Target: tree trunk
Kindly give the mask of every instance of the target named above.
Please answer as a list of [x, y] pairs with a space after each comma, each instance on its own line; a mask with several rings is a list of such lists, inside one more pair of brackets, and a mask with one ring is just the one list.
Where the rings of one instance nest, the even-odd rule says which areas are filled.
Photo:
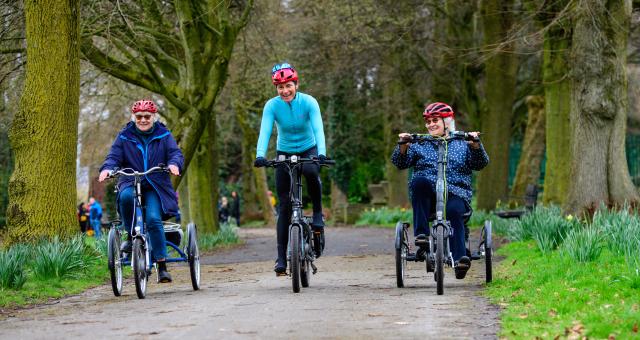
[[484, 88], [486, 101], [481, 120], [483, 144], [490, 158], [490, 164], [479, 173], [477, 184], [478, 193], [477, 198], [478, 209], [493, 210], [498, 200], [503, 200], [507, 197], [508, 189], [508, 181], [509, 145], [511, 141], [511, 129], [513, 113], [512, 108], [515, 97], [516, 76], [518, 61], [515, 51], [515, 44], [509, 39], [508, 35], [513, 23], [513, 0], [484, 0], [481, 5], [485, 50], [490, 50], [490, 55], [485, 63], [486, 79]]
[[210, 210], [213, 216], [213, 228], [212, 232], [217, 232], [219, 224], [218, 212], [219, 188], [219, 175], [218, 171], [219, 165], [218, 137], [217, 130], [217, 119], [215, 115], [212, 115], [212, 118], [207, 127], [207, 132], [205, 137], [206, 143], [207, 156], [209, 157], [209, 170], [210, 185], [205, 188], [209, 188]]
[[[253, 160], [255, 156], [255, 148], [257, 144], [258, 132], [250, 125], [248, 115], [249, 111], [238, 102], [234, 102], [234, 109], [243, 134], [243, 160], [246, 171], [243, 175], [249, 179], [248, 185], [243, 188], [245, 198], [254, 197], [257, 204], [253, 207], [258, 213], [257, 208], [261, 208], [261, 214], [264, 221], [273, 225], [275, 224], [275, 217], [268, 195], [268, 187], [267, 183], [266, 172], [264, 168], [253, 168]], [[253, 196], [249, 187], [255, 187]]]
[[627, 44], [631, 14], [631, 1], [610, 1], [605, 4], [597, 0], [580, 0], [575, 8], [576, 16], [572, 44], [573, 68], [571, 106], [572, 145], [571, 170], [569, 193], [565, 206], [567, 212], [580, 215], [592, 212], [602, 203], [609, 205], [619, 205], [625, 202], [638, 203], [640, 198], [630, 178], [625, 152], [625, 143], [627, 112], [628, 107], [626, 66]]
[[217, 231], [217, 225], [214, 214], [214, 209], [217, 209], [216, 201], [212, 201], [212, 190], [214, 189], [211, 177], [211, 156], [209, 152], [209, 145], [210, 141], [208, 132], [203, 135], [200, 144], [194, 155], [192, 162], [188, 169], [189, 208], [191, 220], [196, 223], [200, 232], [211, 233]]
[[266, 194], [257, 191], [256, 178], [253, 171], [253, 163], [255, 154], [253, 141], [249, 141], [246, 137], [242, 139], [242, 162], [241, 166], [242, 170], [242, 201], [244, 206], [242, 216], [243, 221], [261, 219], [265, 216], [261, 212], [260, 197]]
[[190, 212], [189, 198], [188, 177], [188, 171], [182, 174], [183, 179], [178, 187], [179, 202], [179, 206], [180, 210], [182, 224], [185, 225], [191, 221]]
[[570, 20], [557, 18], [570, 0], [545, 2], [539, 13], [542, 24], [547, 25], [544, 38], [543, 65], [543, 82], [545, 97], [546, 131], [546, 163], [544, 183], [543, 202], [547, 203], [563, 204], [567, 196], [570, 171], [570, 164], [567, 160], [571, 153], [570, 127], [571, 87], [571, 80], [568, 74], [569, 70], [571, 35]]
[[9, 183], [8, 231], [6, 242], [11, 243], [21, 241], [36, 240], [42, 237], [69, 236], [78, 229], [75, 216], [76, 204], [76, 167], [79, 102], [79, 1], [27, 0], [25, 4], [26, 30], [28, 63], [24, 90], [20, 102], [20, 109], [14, 119], [10, 132], [10, 138], [15, 154], [15, 168]]
[[526, 98], [528, 110], [528, 119], [520, 158], [513, 186], [511, 190], [511, 196], [521, 203], [528, 185], [533, 184], [537, 185], [540, 178], [540, 167], [545, 151], [545, 108], [544, 97], [540, 96], [530, 96]]

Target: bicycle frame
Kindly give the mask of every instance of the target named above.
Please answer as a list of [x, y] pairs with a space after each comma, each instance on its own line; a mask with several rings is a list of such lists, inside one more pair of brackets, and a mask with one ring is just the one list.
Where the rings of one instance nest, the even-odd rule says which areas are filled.
[[[446, 140], [438, 140], [438, 156], [437, 169], [436, 192], [436, 219], [433, 221], [430, 242], [433, 241], [437, 232], [437, 228], [445, 228], [443, 233], [444, 237], [443, 244], [444, 242], [444, 253], [447, 259], [448, 264], [452, 267], [454, 266], [453, 257], [450, 251], [449, 237], [451, 236], [453, 231], [449, 220], [445, 218], [446, 201], [445, 196], [445, 184], [444, 177], [446, 169], [447, 160], [445, 156], [445, 144], [449, 141], [445, 139]], [[434, 247], [430, 244], [431, 254], [435, 251]]]
[[291, 240], [291, 234], [293, 226], [298, 226], [302, 242], [301, 243], [301, 250], [305, 257], [312, 262], [315, 258], [312, 253], [309, 257], [306, 247], [309, 245], [306, 241], [311, 241], [308, 235], [311, 235], [311, 231], [309, 223], [304, 219], [303, 214], [302, 191], [302, 167], [304, 163], [298, 163], [299, 158], [295, 155], [292, 155], [289, 159], [293, 166], [288, 165], [290, 177], [291, 177], [290, 186], [290, 194], [292, 210], [291, 221], [289, 227], [289, 240]]
[[[141, 186], [142, 178], [148, 174], [153, 172], [158, 171], [159, 167], [155, 167], [141, 173], [136, 171], [130, 172], [125, 172], [126, 169], [114, 172], [114, 175], [119, 176], [123, 176], [134, 177], [134, 189], [135, 187], [134, 206], [132, 220], [131, 241], [136, 238], [142, 239], [146, 250], [146, 259], [148, 266], [148, 271], [152, 268], [155, 262], [151, 257], [151, 242], [147, 242], [147, 238], [144, 220], [144, 215], [142, 201], [142, 190]], [[168, 257], [164, 260], [168, 263], [173, 262], [184, 262], [188, 260], [187, 256], [179, 247], [179, 246], [165, 239], [165, 244], [170, 247], [178, 253], [179, 257]], [[132, 265], [131, 257], [122, 260], [122, 265]], [[119, 218], [122, 222], [119, 229], [124, 228], [124, 220]], [[120, 217], [120, 213], [119, 209], [116, 209], [119, 217]], [[116, 187], [116, 191], [118, 191], [117, 186]]]

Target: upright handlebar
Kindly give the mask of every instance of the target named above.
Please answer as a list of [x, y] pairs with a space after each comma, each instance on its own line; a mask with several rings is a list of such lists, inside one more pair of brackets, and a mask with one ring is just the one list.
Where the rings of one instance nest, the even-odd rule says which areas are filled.
[[335, 164], [335, 160], [330, 159], [326, 159], [322, 160], [316, 157], [310, 158], [304, 158], [293, 155], [293, 156], [281, 158], [282, 159], [276, 159], [267, 161], [266, 167], [274, 167], [280, 164], [286, 164], [291, 165], [309, 163], [313, 163], [317, 164], [321, 166], [326, 165], [326, 166]]
[[[447, 141], [455, 139], [461, 139], [466, 141], [470, 141], [479, 142], [481, 138], [472, 136], [469, 132], [460, 131], [451, 131], [447, 137], [443, 139]], [[415, 142], [420, 143], [429, 140], [443, 140], [440, 138], [434, 137], [428, 134], [420, 134], [414, 133], [410, 135], [411, 139], [407, 140], [399, 139], [397, 143], [399, 144], [403, 144]]]
[[160, 172], [169, 172], [169, 168], [163, 165], [159, 165], [161, 166], [156, 166], [149, 169], [147, 171], [141, 172], [136, 171], [130, 168], [119, 169], [115, 169], [110, 171], [107, 178], [115, 178], [120, 176], [133, 177], [139, 177], [147, 175], [151, 173]]

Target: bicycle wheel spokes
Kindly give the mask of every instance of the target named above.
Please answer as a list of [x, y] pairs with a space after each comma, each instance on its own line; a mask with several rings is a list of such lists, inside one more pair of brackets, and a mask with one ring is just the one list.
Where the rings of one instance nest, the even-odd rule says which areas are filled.
[[197, 241], [197, 229], [195, 225], [190, 223], [187, 228], [188, 238], [188, 248], [187, 253], [191, 279], [193, 290], [199, 290], [200, 286], [200, 262], [198, 246]]

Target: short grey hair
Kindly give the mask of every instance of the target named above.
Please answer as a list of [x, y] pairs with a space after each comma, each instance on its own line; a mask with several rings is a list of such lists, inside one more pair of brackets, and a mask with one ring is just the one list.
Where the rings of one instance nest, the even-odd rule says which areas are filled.
[[446, 128], [450, 131], [456, 131], [455, 120], [454, 121], [453, 117], [444, 117], [443, 120]]

